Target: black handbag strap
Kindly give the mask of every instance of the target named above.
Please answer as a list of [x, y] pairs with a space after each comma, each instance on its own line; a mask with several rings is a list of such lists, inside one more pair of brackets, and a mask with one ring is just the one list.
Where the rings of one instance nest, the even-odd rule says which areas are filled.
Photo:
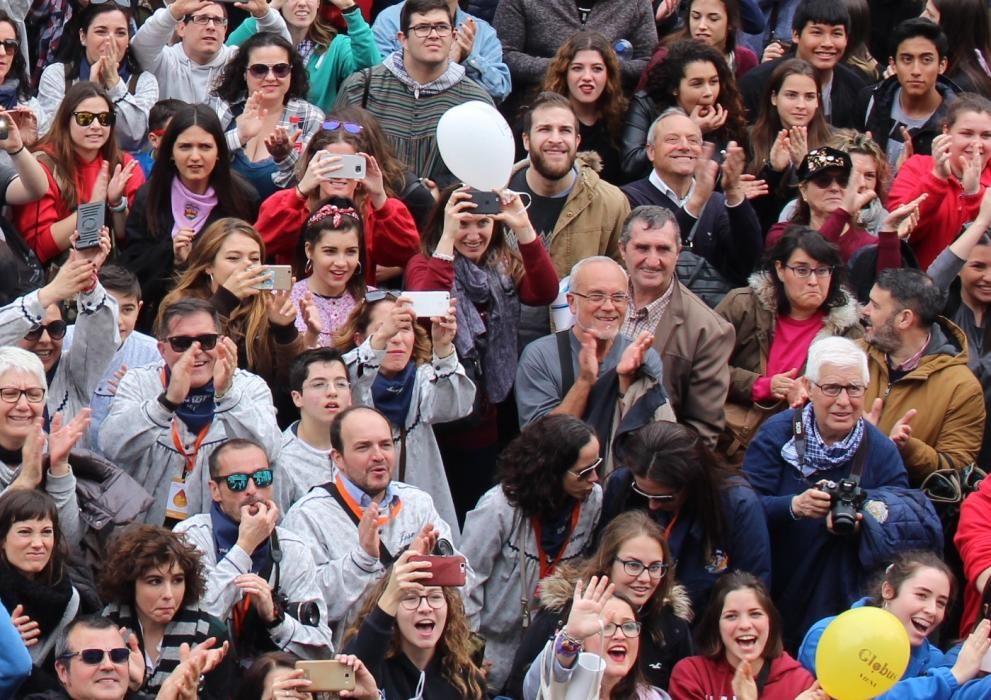
[[558, 354], [559, 355], [562, 389], [561, 398], [563, 399], [574, 384], [575, 380], [573, 364], [573, 358], [570, 340], [571, 330], [567, 329], [556, 333]]
[[[333, 482], [327, 482], [318, 487], [323, 488], [339, 505], [357, 527], [359, 525], [360, 519], [344, 500], [335, 483]], [[379, 548], [379, 560], [384, 567], [389, 567], [395, 558], [380, 539]]]
[[369, 96], [372, 68], [367, 68], [362, 71], [364, 79], [364, 83], [362, 95], [361, 106], [363, 109], [367, 109], [367, 104]]
[[[792, 427], [794, 440], [800, 468], [805, 466], [807, 446], [807, 437], [802, 420], [802, 407], [793, 410]], [[866, 456], [868, 440], [868, 434], [866, 428], [863, 437], [854, 455], [849, 479], [859, 485]]]
[[757, 688], [757, 696], [760, 697], [767, 682], [770, 674], [772, 660], [766, 659], [760, 671], [755, 679], [755, 683]]

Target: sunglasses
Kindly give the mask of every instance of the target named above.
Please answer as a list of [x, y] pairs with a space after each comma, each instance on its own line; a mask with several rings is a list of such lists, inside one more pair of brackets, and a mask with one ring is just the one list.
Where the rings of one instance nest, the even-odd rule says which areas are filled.
[[254, 481], [257, 488], [265, 488], [271, 485], [273, 481], [273, 471], [270, 467], [256, 471], [252, 474], [242, 473], [236, 473], [220, 477], [213, 478], [215, 482], [224, 482], [232, 492], [242, 492], [246, 490], [248, 485], [249, 479]]
[[51, 339], [56, 340], [60, 340], [66, 335], [67, 327], [67, 323], [63, 320], [58, 320], [36, 326], [25, 334], [24, 339], [33, 342], [38, 341], [43, 333], [47, 331]]
[[849, 183], [849, 176], [845, 174], [838, 174], [826, 172], [820, 172], [810, 177], [808, 180], [821, 189], [829, 188], [833, 183], [837, 183], [841, 188], [846, 188]]
[[93, 123], [94, 119], [98, 121], [100, 125], [105, 127], [114, 125], [115, 119], [114, 114], [108, 111], [106, 112], [95, 113], [86, 111], [76, 111], [71, 114], [79, 127], [88, 127]]
[[19, 48], [19, 41], [15, 39], [5, 39], [0, 42], [0, 47], [1, 45], [6, 53], [15, 53]]
[[273, 65], [259, 64], [253, 64], [248, 67], [248, 71], [253, 78], [260, 79], [265, 78], [270, 72], [280, 79], [288, 77], [291, 72], [291, 65], [288, 63], [278, 63]]
[[572, 470], [570, 472], [578, 481], [587, 481], [595, 471], [603, 463], [603, 458], [600, 457], [590, 465], [582, 468], [576, 471]]
[[219, 334], [204, 334], [196, 336], [173, 336], [166, 338], [174, 352], [182, 353], [190, 349], [194, 342], [198, 342], [202, 350], [211, 350], [215, 348], [219, 338]]
[[398, 294], [395, 292], [387, 290], [376, 289], [367, 291], [365, 297], [365, 303], [375, 303], [387, 299], [394, 301], [398, 300]]
[[631, 485], [631, 490], [635, 493], [647, 499], [651, 502], [664, 503], [669, 503], [674, 501], [678, 495], [674, 494], [662, 494], [664, 495], [651, 494], [644, 491], [634, 482]]
[[322, 129], [333, 131], [343, 128], [347, 133], [358, 134], [362, 132], [364, 128], [361, 124], [336, 120], [327, 120], [322, 123]]
[[128, 662], [130, 655], [130, 650], [126, 648], [116, 648], [108, 650], [98, 649], [85, 649], [75, 652], [66, 653], [57, 658], [61, 660], [67, 660], [78, 656], [81, 661], [86, 664], [92, 666], [96, 666], [102, 663], [106, 655], [109, 655], [111, 662], [117, 665], [120, 665]]

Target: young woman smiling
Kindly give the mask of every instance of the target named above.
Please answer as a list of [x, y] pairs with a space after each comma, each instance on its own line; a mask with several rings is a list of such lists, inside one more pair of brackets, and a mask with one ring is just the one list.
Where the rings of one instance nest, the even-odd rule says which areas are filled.
[[7, 12], [0, 10], [0, 108], [14, 112], [25, 145], [31, 148], [36, 144], [40, 135], [48, 131], [51, 117], [32, 92], [32, 88], [25, 55], [20, 49], [20, 38], [15, 21]]

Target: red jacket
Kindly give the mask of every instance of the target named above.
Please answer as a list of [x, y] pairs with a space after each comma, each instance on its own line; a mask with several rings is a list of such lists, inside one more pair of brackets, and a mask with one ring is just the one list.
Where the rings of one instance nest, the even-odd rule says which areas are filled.
[[[693, 656], [680, 660], [673, 669], [668, 690], [672, 698], [679, 700], [720, 700], [734, 697], [732, 682], [735, 671], [724, 659], [714, 660], [700, 656]], [[772, 661], [767, 683], [760, 695], [761, 700], [794, 700], [798, 695], [812, 686], [815, 680], [812, 674], [785, 652]]]
[[890, 211], [913, 200], [925, 192], [930, 195], [920, 204], [920, 217], [917, 227], [909, 239], [909, 244], [915, 252], [921, 269], [926, 270], [943, 249], [957, 238], [965, 224], [973, 220], [978, 213], [985, 188], [991, 185], [991, 164], [981, 174], [981, 187], [977, 194], [965, 195], [960, 181], [951, 175], [948, 180], [942, 180], [932, 175], [933, 157], [925, 155], [914, 155], [903, 164], [891, 187], [886, 207]]
[[[542, 242], [538, 239], [528, 244], [520, 246], [525, 272], [518, 285], [520, 300], [525, 304], [536, 306], [547, 305], [554, 301], [558, 294], [558, 279], [552, 262]], [[426, 290], [449, 291], [454, 289], [454, 263], [419, 253], [409, 260], [405, 273], [405, 287], [410, 290]]]
[[[865, 246], [879, 244], [879, 265], [878, 270], [901, 266], [901, 252], [897, 236], [882, 236], [878, 238], [854, 224], [844, 233], [844, 229], [850, 222], [850, 214], [842, 208], [838, 208], [824, 222], [819, 231], [825, 239], [837, 245], [843, 262], [847, 264], [854, 253]], [[765, 241], [765, 249], [769, 249], [778, 242], [792, 222], [776, 222], [768, 231]]]
[[[398, 199], [389, 197], [381, 209], [375, 210], [370, 201], [366, 199], [362, 214], [366, 249], [366, 260], [365, 279], [367, 284], [374, 284], [376, 266], [405, 267], [411, 257], [419, 251], [420, 241], [415, 222], [405, 205]], [[274, 257], [277, 264], [292, 264], [295, 260], [295, 253], [301, 231], [310, 212], [306, 202], [297, 195], [296, 188], [277, 191], [262, 203], [255, 226], [265, 242], [266, 254]]]
[[961, 636], [967, 636], [978, 618], [981, 596], [975, 586], [976, 579], [986, 569], [991, 566], [991, 478], [982, 481], [977, 491], [968, 496], [961, 506], [959, 523], [954, 542], [962, 559], [966, 581], [963, 587], [964, 595], [964, 608], [960, 626]]
[[[70, 216], [75, 210], [68, 207], [60, 189], [47, 165], [42, 163], [48, 182], [48, 190], [40, 200], [12, 208], [13, 221], [29, 246], [35, 251], [41, 263], [45, 264], [57, 257], [62, 251], [55, 242], [51, 232], [52, 225]], [[77, 169], [76, 180], [79, 204], [89, 201], [93, 187], [104, 161], [101, 155], [91, 162], [87, 163], [77, 160]], [[136, 167], [125, 186], [124, 193], [127, 198], [129, 206], [133, 204], [136, 192], [146, 180], [141, 167]], [[133, 159], [128, 153], [122, 153], [122, 163], [126, 165]], [[117, 234], [123, 236], [123, 230]]]

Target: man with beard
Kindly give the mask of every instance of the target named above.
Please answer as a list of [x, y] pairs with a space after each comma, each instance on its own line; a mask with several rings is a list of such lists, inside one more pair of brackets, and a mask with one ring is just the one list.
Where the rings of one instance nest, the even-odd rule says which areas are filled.
[[546, 414], [562, 413], [576, 416], [590, 423], [596, 430], [604, 456], [610, 455], [609, 444], [614, 434], [634, 429], [654, 419], [675, 419], [662, 387], [662, 365], [660, 357], [652, 347], [654, 335], [645, 329], [633, 340], [620, 334], [629, 302], [629, 281], [623, 268], [609, 257], [592, 256], [576, 264], [572, 270], [568, 303], [575, 320], [573, 328], [536, 340], [524, 350], [517, 369], [516, 396], [520, 425], [524, 426]]
[[921, 270], [907, 269], [888, 269], [880, 274], [864, 310], [866, 333], [863, 342], [868, 353], [870, 377], [864, 404], [871, 407], [865, 417], [896, 442], [913, 486], [919, 486], [926, 476], [937, 469], [960, 468], [974, 461], [981, 447], [985, 417], [985, 409], [981, 385], [967, 365], [968, 353], [966, 335], [956, 324], [939, 315], [945, 307], [945, 294]]
[[[185, 520], [174, 528], [202, 552], [207, 582], [206, 592], [201, 602], [206, 611], [227, 622], [241, 662], [269, 651], [285, 650], [301, 658], [327, 658], [333, 648], [326, 607], [318, 585], [316, 567], [308, 546], [298, 535], [276, 526], [280, 511], [272, 500], [274, 473], [264, 449], [255, 440], [236, 438], [223, 443], [209, 457], [211, 511]], [[301, 603], [318, 611], [318, 620], [307, 619], [296, 606]], [[290, 611], [283, 608], [283, 602], [290, 602]]]

